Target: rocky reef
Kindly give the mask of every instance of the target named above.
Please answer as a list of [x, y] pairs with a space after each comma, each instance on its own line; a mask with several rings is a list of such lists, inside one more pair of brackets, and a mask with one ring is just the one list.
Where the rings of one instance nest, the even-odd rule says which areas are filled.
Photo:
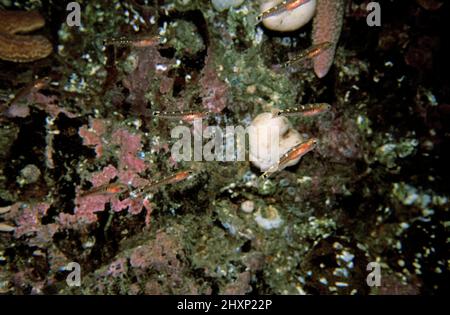
[[[258, 23], [261, 2], [245, 0], [81, 1], [81, 26], [68, 26], [64, 1], [0, 1], [0, 17], [15, 12], [14, 18], [0, 22], [0, 144], [0, 294], [444, 294], [449, 292], [449, 210], [450, 184], [448, 169], [449, 154], [450, 85], [448, 72], [450, 48], [444, 34], [449, 27], [450, 5], [436, 1], [381, 1], [382, 26], [369, 27], [366, 22], [368, 0], [341, 1], [335, 10], [325, 10], [327, 0], [317, 0], [321, 15], [299, 29], [279, 32]], [[178, 140], [171, 132], [181, 125], [193, 135], [206, 133], [207, 127], [249, 126], [258, 115], [312, 103], [328, 103], [331, 109], [315, 117], [292, 116], [285, 119], [298, 139], [318, 139], [315, 149], [269, 178], [261, 178], [261, 170], [247, 161], [176, 160], [172, 151]], [[326, 65], [310, 56], [294, 66], [284, 66], [293, 57], [317, 43], [325, 15], [335, 11], [331, 51], [325, 52]], [[372, 262], [381, 266], [381, 286], [369, 286], [367, 265]], [[69, 286], [66, 281], [72, 270], [68, 266], [73, 261], [81, 266], [81, 286]], [[14, 32], [31, 13], [40, 23], [19, 33]], [[23, 50], [17, 53], [18, 40], [28, 40]], [[203, 126], [192, 123], [191, 117], [202, 117]]]

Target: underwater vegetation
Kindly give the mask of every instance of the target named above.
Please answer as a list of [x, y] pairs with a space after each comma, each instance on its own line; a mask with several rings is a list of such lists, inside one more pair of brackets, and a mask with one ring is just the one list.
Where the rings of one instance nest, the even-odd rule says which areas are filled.
[[[80, 27], [66, 24], [68, 1], [0, 1], [0, 294], [444, 294], [450, 292], [449, 211], [450, 111], [449, 42], [444, 38], [450, 19], [450, 3], [435, 0], [381, 1], [382, 26], [370, 28], [366, 22], [368, 0], [349, 1], [151, 0], [78, 1], [82, 9]], [[262, 126], [283, 136], [282, 152], [271, 158], [248, 151], [258, 161], [201, 160], [176, 160], [172, 151], [178, 140], [171, 132], [181, 125], [207, 147], [207, 126]], [[72, 261], [81, 266], [81, 286], [69, 286], [66, 282]], [[381, 286], [368, 286], [369, 262], [381, 266]]]

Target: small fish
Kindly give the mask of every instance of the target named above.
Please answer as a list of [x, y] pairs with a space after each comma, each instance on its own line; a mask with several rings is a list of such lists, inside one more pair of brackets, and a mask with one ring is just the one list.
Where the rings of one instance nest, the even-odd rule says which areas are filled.
[[257, 18], [258, 23], [262, 21], [262, 20], [276, 15], [284, 12], [293, 10], [304, 4], [308, 3], [310, 0], [284, 0], [284, 1], [277, 5], [273, 7], [268, 9], [260, 14]]
[[203, 118], [208, 116], [212, 113], [210, 112], [191, 112], [177, 111], [171, 112], [155, 111], [154, 110], [153, 115], [160, 118], [171, 119], [176, 119], [188, 122], [190, 122], [194, 120]]
[[138, 195], [145, 194], [160, 187], [160, 186], [177, 183], [186, 179], [194, 172], [191, 170], [187, 170], [185, 171], [181, 171], [177, 173], [164, 178], [155, 182], [150, 183], [150, 184], [143, 188], [138, 192], [133, 194]]
[[324, 103], [313, 103], [315, 104], [302, 105], [298, 107], [289, 109], [282, 110], [276, 109], [272, 110], [272, 113], [273, 117], [280, 116], [298, 116], [309, 117], [324, 113], [330, 110], [331, 108], [330, 104]]
[[305, 60], [306, 59], [312, 59], [319, 55], [325, 51], [333, 47], [332, 43], [328, 42], [324, 42], [312, 46], [301, 52], [297, 55], [291, 58], [290, 60], [285, 63], [285, 67], [287, 67], [293, 64], [298, 63]]
[[47, 76], [46, 76], [36, 80], [29, 84], [18, 92], [15, 96], [10, 102], [11, 103], [8, 104], [13, 105], [25, 98], [29, 96], [30, 94], [35, 93], [47, 86], [51, 82], [51, 78]]
[[121, 193], [127, 190], [127, 186], [121, 183], [113, 183], [109, 184], [105, 184], [98, 187], [92, 189], [92, 190], [83, 193], [79, 196], [82, 197], [100, 194], [116, 194]]
[[129, 37], [121, 37], [106, 39], [103, 43], [108, 46], [125, 47], [130, 46], [138, 48], [148, 47], [155, 46], [159, 44], [160, 44], [161, 38], [159, 35], [154, 35], [150, 36], [140, 36], [135, 38]]
[[290, 162], [301, 157], [315, 148], [317, 144], [317, 139], [314, 138], [300, 143], [296, 145], [283, 155], [276, 164], [272, 165], [268, 170], [261, 175], [261, 179], [266, 179], [272, 174], [279, 170], [281, 170]]

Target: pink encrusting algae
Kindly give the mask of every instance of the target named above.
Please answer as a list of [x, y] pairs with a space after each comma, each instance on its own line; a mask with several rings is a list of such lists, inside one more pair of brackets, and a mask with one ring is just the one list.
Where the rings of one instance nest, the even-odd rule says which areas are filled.
[[326, 42], [331, 42], [331, 47], [314, 58], [314, 70], [317, 76], [321, 78], [327, 74], [333, 63], [336, 48], [340, 35], [342, 29], [344, 13], [345, 1], [343, 0], [319, 0], [317, 5], [316, 14], [313, 23], [313, 45], [317, 45]]
[[139, 214], [144, 207], [147, 211], [146, 224], [149, 225], [149, 216], [151, 212], [151, 203], [146, 201], [143, 196], [127, 196], [123, 199], [119, 199], [120, 191], [112, 190], [102, 190], [92, 193], [95, 189], [113, 182], [132, 188], [140, 188], [149, 184], [149, 181], [141, 177], [139, 173], [146, 171], [150, 165], [137, 155], [142, 148], [141, 137], [139, 134], [134, 134], [123, 128], [120, 128], [112, 132], [111, 142], [108, 142], [101, 138], [106, 129], [106, 125], [102, 122], [95, 120], [91, 120], [89, 129], [85, 126], [81, 127], [79, 133], [83, 138], [84, 145], [94, 146], [97, 153], [97, 157], [102, 155], [103, 149], [107, 150], [111, 150], [114, 145], [119, 146], [118, 163], [117, 168], [110, 164], [106, 166], [100, 171], [91, 174], [90, 182], [93, 186], [90, 190], [84, 191], [77, 187], [75, 201], [75, 207], [74, 214], [61, 213], [59, 217], [59, 221], [63, 226], [70, 227], [78, 226], [75, 222], [83, 224], [89, 224], [97, 221], [97, 212], [105, 211], [105, 204], [110, 203], [113, 211], [118, 212], [122, 211], [128, 208], [128, 212], [132, 214]]
[[103, 144], [102, 137], [106, 131], [106, 126], [103, 120], [99, 119], [91, 119], [89, 125], [90, 126], [83, 126], [79, 128], [79, 134], [83, 140], [83, 144], [87, 146], [94, 146], [97, 158], [101, 158], [103, 151]]

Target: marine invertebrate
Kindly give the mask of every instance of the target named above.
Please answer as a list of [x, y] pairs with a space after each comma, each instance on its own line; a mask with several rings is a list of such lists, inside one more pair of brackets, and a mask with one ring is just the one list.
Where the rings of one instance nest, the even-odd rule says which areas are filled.
[[[14, 227], [6, 223], [2, 222], [0, 222], [0, 232], [10, 232], [14, 231]], [[9, 211], [10, 211], [10, 207], [2, 207], [4, 208], [0, 208], [0, 214], [5, 213]]]
[[5, 223], [0, 223], [0, 232], [10, 232], [14, 231], [14, 227], [11, 226]]
[[[14, 231], [14, 227], [6, 223], [4, 223], [0, 222], [0, 232], [10, 232]], [[0, 214], [4, 214], [10, 211], [11, 210], [11, 206], [6, 206], [8, 207], [4, 207], [0, 208]]]
[[[307, 23], [313, 17], [313, 26], [312, 39], [313, 45], [317, 45], [327, 42], [331, 43], [331, 47], [323, 52], [314, 57], [314, 72], [320, 78], [324, 77], [328, 72], [333, 62], [336, 48], [340, 35], [342, 27], [344, 14], [344, 0], [315, 0], [307, 1], [293, 0], [281, 2], [280, 0], [273, 0], [262, 3], [260, 7], [263, 24], [268, 28], [277, 31], [283, 32], [296, 30]], [[283, 10], [272, 10], [278, 6], [283, 7]]]
[[250, 126], [249, 154], [250, 161], [262, 171], [266, 171], [270, 166], [277, 162], [282, 153], [278, 152], [280, 151], [284, 153], [296, 144], [302, 141], [302, 137], [296, 130], [292, 129], [292, 126], [287, 118], [283, 117], [274, 117], [272, 113], [263, 113], [254, 118]]
[[302, 156], [297, 156], [291, 159], [282, 165], [278, 165], [279, 160], [286, 153], [294, 147], [305, 141], [304, 137], [296, 130], [292, 128], [292, 125], [286, 117], [275, 115], [272, 113], [262, 113], [255, 118], [250, 125], [249, 138], [249, 151], [250, 161], [264, 172], [269, 170], [275, 165], [280, 169], [297, 164]]
[[245, 200], [241, 205], [241, 210], [245, 213], [249, 213], [253, 212], [255, 206], [254, 202], [250, 200]]
[[0, 10], [0, 59], [16, 62], [30, 62], [45, 58], [51, 54], [53, 49], [52, 44], [44, 36], [38, 35], [19, 35], [19, 33], [27, 33], [41, 28], [45, 25], [45, 21], [41, 15], [36, 11], [10, 11]]
[[328, 49], [314, 58], [314, 70], [317, 76], [320, 78], [324, 77], [328, 72], [333, 63], [335, 52], [340, 35], [343, 23], [344, 11], [344, 0], [319, 0], [316, 15], [313, 22], [313, 29], [312, 40], [314, 45], [316, 45], [324, 42], [328, 42], [332, 44], [332, 48]]
[[278, 210], [273, 206], [271, 205], [266, 208], [258, 209], [258, 211], [254, 213], [254, 218], [257, 224], [264, 229], [267, 230], [275, 229], [279, 227], [283, 224], [283, 220], [280, 216]]

